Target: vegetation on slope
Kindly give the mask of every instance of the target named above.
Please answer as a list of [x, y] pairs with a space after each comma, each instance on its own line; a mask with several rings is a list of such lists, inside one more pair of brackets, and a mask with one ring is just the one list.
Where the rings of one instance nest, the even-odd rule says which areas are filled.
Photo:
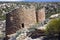
[[52, 34], [56, 33], [60, 33], [60, 18], [54, 18], [56, 19], [51, 19], [47, 25], [46, 28], [46, 33], [50, 34], [48, 33], [54, 33]]

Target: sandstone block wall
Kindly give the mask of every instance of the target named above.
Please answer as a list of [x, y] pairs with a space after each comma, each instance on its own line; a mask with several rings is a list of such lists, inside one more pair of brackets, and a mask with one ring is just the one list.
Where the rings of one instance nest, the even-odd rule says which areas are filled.
[[18, 10], [16, 9], [14, 10], [13, 11], [8, 13], [7, 15], [6, 13], [6, 33], [9, 34], [13, 34], [14, 33], [21, 28], [20, 24], [19, 20], [20, 22]]
[[45, 8], [41, 8], [43, 9], [39, 9], [37, 12], [38, 18], [38, 22], [43, 22], [45, 19]]
[[25, 28], [23, 27], [28, 28], [30, 27], [30, 26], [35, 24], [36, 23], [36, 19], [35, 8], [32, 6], [28, 7], [24, 6], [24, 7], [21, 6], [20, 8], [16, 9], [11, 12], [10, 11], [7, 15], [6, 13], [6, 30], [7, 36], [9, 34], [13, 34], [14, 33], [21, 28]]
[[[38, 22], [41, 22], [45, 20], [45, 9], [43, 8], [37, 11], [37, 14], [34, 6], [29, 6], [29, 7], [25, 5], [21, 5], [23, 6], [20, 6], [20, 8], [18, 8], [12, 11], [7, 14], [6, 15], [6, 31], [7, 35], [11, 34], [16, 33], [16, 31], [22, 28], [28, 28], [32, 25], [34, 25], [37, 21], [38, 19]], [[37, 16], [36, 17], [36, 15], [37, 15]]]

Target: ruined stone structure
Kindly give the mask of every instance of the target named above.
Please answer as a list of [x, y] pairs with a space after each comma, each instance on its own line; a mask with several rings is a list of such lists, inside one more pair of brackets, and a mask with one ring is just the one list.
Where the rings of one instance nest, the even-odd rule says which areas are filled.
[[39, 22], [43, 22], [45, 19], [45, 8], [43, 8], [38, 10], [37, 9], [38, 21]]
[[21, 28], [20, 26], [20, 22], [18, 21], [20, 21], [19, 17], [19, 13], [17, 9], [13, 10], [13, 11], [8, 13], [7, 15], [6, 13], [6, 33], [8, 34], [12, 34], [16, 32], [17, 30]]
[[32, 6], [30, 6], [30, 8], [25, 6], [21, 6], [20, 8], [14, 10], [6, 15], [6, 33], [9, 34], [13, 34], [14, 33], [21, 28], [25, 28], [23, 27], [27, 28], [31, 25], [35, 24], [36, 23], [36, 19], [35, 8]]
[[34, 23], [40, 22], [45, 20], [45, 9], [44, 8], [40, 10], [37, 11], [37, 14], [34, 6], [29, 6], [29, 7], [25, 5], [21, 5], [20, 8], [18, 8], [14, 10], [13, 11], [8, 13], [7, 15], [6, 13], [6, 31], [7, 35], [15, 33], [16, 31], [22, 28], [29, 28], [30, 26], [36, 24]]
[[[20, 14], [20, 19], [21, 21], [20, 22], [22, 26], [22, 27], [28, 28], [30, 26], [35, 24], [36, 22], [36, 16], [35, 11], [35, 7], [31, 6], [27, 7], [25, 4], [23, 7], [20, 7], [20, 11], [19, 16]], [[25, 26], [23, 26], [23, 25], [24, 25]]]

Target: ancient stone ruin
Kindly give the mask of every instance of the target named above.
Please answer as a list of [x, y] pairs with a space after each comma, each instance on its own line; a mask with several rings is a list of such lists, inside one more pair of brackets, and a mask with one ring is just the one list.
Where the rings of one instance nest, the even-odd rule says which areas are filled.
[[38, 21], [39, 22], [43, 22], [45, 19], [45, 8], [43, 8], [38, 10], [37, 9]]
[[35, 7], [33, 6], [29, 6], [29, 7], [25, 5], [21, 5], [20, 8], [15, 9], [7, 14], [6, 15], [6, 31], [7, 35], [9, 35], [15, 33], [16, 33], [16, 31], [22, 28], [28, 28], [33, 25], [37, 23], [38, 22], [44, 21], [45, 19], [45, 8], [39, 9], [36, 13]]

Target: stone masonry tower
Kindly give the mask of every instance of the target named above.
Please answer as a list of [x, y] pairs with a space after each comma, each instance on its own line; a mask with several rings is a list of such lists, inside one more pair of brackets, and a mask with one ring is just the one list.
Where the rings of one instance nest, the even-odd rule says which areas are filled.
[[16, 33], [16, 31], [22, 28], [29, 28], [30, 26], [35, 24], [36, 23], [36, 19], [35, 8], [34, 6], [29, 6], [29, 7], [25, 5], [21, 5], [20, 8], [15, 9], [7, 14], [6, 15], [6, 31], [7, 35], [9, 35], [15, 33]]
[[[20, 14], [20, 22], [22, 27], [29, 28], [32, 24], [33, 26], [36, 22], [36, 16], [35, 11], [35, 7], [31, 5], [32, 6], [27, 7], [29, 6], [23, 5], [22, 4], [22, 8], [21, 6], [19, 10], [20, 10], [19, 16]], [[24, 26], [23, 27], [23, 25], [24, 25]]]

